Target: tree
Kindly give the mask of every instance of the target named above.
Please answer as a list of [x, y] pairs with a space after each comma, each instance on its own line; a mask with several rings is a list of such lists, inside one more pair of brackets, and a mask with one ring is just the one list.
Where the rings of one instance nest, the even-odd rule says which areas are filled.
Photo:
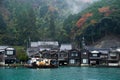
[[51, 12], [50, 18], [50, 22], [49, 20], [50, 26], [49, 27], [50, 33], [49, 37], [53, 40], [55, 39], [55, 35], [56, 33], [54, 19], [55, 21], [54, 16]]
[[16, 24], [17, 22], [17, 26], [16, 26], [18, 34], [18, 39], [19, 45], [24, 45], [22, 44], [26, 45], [27, 44], [27, 40], [30, 38], [33, 40], [38, 40], [39, 39], [38, 34], [39, 36], [37, 29], [35, 22], [36, 24], [36, 18], [33, 8], [30, 6], [29, 6], [23, 9], [18, 13], [16, 17], [17, 19]]
[[29, 59], [28, 58], [27, 54], [22, 52], [23, 53], [17, 53], [17, 59], [23, 62], [25, 62]]
[[0, 34], [2, 34], [6, 32], [6, 24], [4, 20], [3, 21], [3, 17], [0, 13]]

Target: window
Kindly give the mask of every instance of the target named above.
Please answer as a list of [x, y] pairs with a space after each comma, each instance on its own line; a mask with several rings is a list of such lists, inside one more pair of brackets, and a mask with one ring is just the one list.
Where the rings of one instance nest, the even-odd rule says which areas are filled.
[[96, 64], [96, 61], [90, 61], [91, 64]]
[[71, 56], [74, 56], [74, 53], [72, 53]]
[[116, 53], [110, 53], [110, 56], [117, 56]]
[[75, 60], [73, 59], [71, 59], [70, 62], [70, 64], [75, 64]]
[[77, 52], [75, 55], [76, 56], [78, 56]]
[[92, 56], [97, 57], [97, 54], [93, 54]]
[[85, 55], [88, 53], [84, 52], [82, 53]]
[[82, 62], [83, 63], [85, 64], [88, 63], [88, 59], [83, 59]]
[[72, 58], [74, 56], [78, 56], [78, 53], [74, 51], [74, 52], [71, 53]]
[[7, 51], [7, 55], [13, 55], [13, 51]]

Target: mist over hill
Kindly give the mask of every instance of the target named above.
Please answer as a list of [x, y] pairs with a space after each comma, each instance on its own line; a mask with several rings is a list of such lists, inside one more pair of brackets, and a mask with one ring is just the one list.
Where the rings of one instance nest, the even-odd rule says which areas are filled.
[[46, 40], [56, 40], [60, 42], [61, 43], [69, 43], [74, 42], [76, 46], [80, 46], [81, 45], [81, 41], [83, 36], [85, 37], [86, 44], [92, 44], [94, 43], [103, 37], [110, 34], [116, 35], [120, 35], [119, 19], [120, 21], [119, 14], [120, 10], [119, 5], [120, 1], [114, 0], [105, 0], [107, 1], [101, 0], [52, 0], [1, 0], [0, 3], [0, 44], [17, 45], [27, 45], [30, 39], [31, 41]]
[[120, 21], [119, 23], [120, 17], [120, 1], [116, 0], [112, 1], [114, 0], [109, 0], [103, 1], [105, 0], [101, 0], [99, 1], [94, 3], [87, 8], [77, 14], [73, 15], [70, 15], [64, 22], [64, 27], [63, 27], [66, 32], [70, 37], [68, 37], [68, 41], [69, 40], [71, 39], [74, 43], [76, 47], [80, 47], [81, 46], [81, 42], [83, 37], [85, 38], [86, 45], [90, 45], [93, 44], [98, 41], [102, 38], [109, 35], [113, 35], [119, 37], [120, 33], [120, 25], [119, 27]]
[[[1, 27], [0, 34], [0, 44], [20, 45], [26, 45], [29, 39], [31, 39], [31, 41], [46, 40], [57, 40], [62, 43], [71, 42], [66, 40], [68, 36], [63, 28], [63, 23], [66, 18], [71, 14], [76, 14], [79, 12], [80, 12], [85, 9], [92, 4], [98, 0], [95, 0], [57, 0], [0, 0], [0, 29]], [[60, 34], [62, 33], [63, 35]]]

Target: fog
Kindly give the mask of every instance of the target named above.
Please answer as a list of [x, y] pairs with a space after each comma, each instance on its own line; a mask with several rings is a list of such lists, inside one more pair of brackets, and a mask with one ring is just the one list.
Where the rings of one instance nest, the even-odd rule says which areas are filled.
[[75, 14], [83, 10], [93, 3], [94, 2], [99, 1], [97, 0], [65, 0], [68, 6], [69, 11], [73, 14]]
[[[22, 1], [27, 1], [28, 3], [29, 1], [33, 3], [35, 3], [38, 4], [40, 6], [42, 5], [40, 3], [43, 3], [44, 4], [44, 3], [48, 5], [51, 5], [55, 7], [57, 6], [57, 7], [60, 6], [60, 7], [62, 9], [62, 8], [65, 8], [66, 9], [66, 11], [69, 11], [69, 12], [65, 12], [61, 14], [69, 14], [70, 13], [70, 14], [77, 14], [78, 12], [80, 12], [92, 4], [93, 3], [100, 0], [22, 0]], [[61, 3], [62, 2], [62, 4]], [[21, 1], [21, 0], [20, 0]], [[57, 4], [56, 4], [57, 3]]]

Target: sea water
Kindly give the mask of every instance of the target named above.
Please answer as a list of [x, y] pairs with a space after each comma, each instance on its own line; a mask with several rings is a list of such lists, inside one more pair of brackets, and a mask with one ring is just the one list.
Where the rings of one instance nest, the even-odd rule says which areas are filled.
[[1, 67], [0, 70], [0, 80], [120, 80], [120, 68], [104, 68], [88, 67], [62, 67], [51, 69], [50, 68], [46, 69], [37, 69], [21, 68], [7, 68]]

